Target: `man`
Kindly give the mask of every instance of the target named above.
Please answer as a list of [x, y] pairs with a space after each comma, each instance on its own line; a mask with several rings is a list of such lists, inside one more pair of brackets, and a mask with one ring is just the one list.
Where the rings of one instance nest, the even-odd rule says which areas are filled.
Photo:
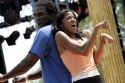
[[[39, 27], [43, 27], [40, 29], [39, 29], [34, 39], [34, 41], [32, 45], [30, 50], [27, 55], [18, 65], [14, 67], [11, 71], [4, 75], [2, 74], [0, 74], [0, 82], [3, 82], [11, 78], [21, 75], [25, 73], [34, 66], [34, 65], [40, 58], [42, 69], [42, 74], [43, 82], [46, 83], [71, 83], [71, 78], [70, 74], [62, 62], [59, 55], [56, 45], [54, 36], [52, 32], [52, 25], [50, 25], [54, 20], [55, 17], [57, 13], [57, 9], [55, 4], [52, 1], [48, 0], [38, 0], [36, 3], [35, 14], [34, 14], [36, 22], [37, 22]], [[38, 77], [39, 79], [39, 76]]]

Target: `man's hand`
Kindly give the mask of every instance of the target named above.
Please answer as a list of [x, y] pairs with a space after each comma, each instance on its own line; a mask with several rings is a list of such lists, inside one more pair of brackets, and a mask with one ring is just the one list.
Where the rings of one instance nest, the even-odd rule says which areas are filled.
[[0, 82], [5, 82], [5, 80], [3, 78], [4, 75], [0, 73]]
[[13, 78], [12, 82], [15, 83], [25, 83], [26, 81], [25, 77], [24, 76], [21, 76]]

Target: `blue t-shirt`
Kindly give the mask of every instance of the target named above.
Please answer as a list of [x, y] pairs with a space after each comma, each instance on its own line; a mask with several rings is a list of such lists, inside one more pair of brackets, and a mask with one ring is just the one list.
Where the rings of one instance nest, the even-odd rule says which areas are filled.
[[30, 52], [34, 53], [35, 54], [40, 57], [41, 64], [42, 68], [42, 72], [43, 82], [46, 83], [72, 83], [71, 80], [71, 76], [69, 72], [64, 65], [61, 59], [58, 51], [57, 48], [54, 35], [53, 34], [51, 29], [52, 27], [53, 26], [49, 25], [44, 27], [39, 30], [38, 31], [36, 35], [32, 46], [30, 50]]

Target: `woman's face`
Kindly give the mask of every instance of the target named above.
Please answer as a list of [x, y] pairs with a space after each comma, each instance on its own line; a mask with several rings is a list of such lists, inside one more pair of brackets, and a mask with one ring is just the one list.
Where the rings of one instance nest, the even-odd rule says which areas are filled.
[[77, 22], [76, 18], [72, 12], [67, 12], [64, 17], [62, 21], [62, 27], [64, 30], [65, 32], [65, 30], [71, 34], [72, 34], [76, 33], [77, 29]]

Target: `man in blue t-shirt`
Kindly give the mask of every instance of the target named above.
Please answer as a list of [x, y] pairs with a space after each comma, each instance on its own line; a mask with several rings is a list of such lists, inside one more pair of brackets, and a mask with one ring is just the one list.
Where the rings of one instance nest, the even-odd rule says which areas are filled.
[[[48, 0], [38, 0], [36, 3], [35, 12], [34, 17], [35, 15], [35, 19], [38, 24], [39, 27], [41, 27], [38, 31], [34, 39], [34, 41], [32, 45], [30, 50], [25, 58], [15, 67], [9, 72], [6, 74], [5, 75], [1, 74], [0, 75], [0, 82], [3, 82], [11, 78], [21, 75], [25, 73], [34, 66], [34, 65], [40, 58], [42, 69], [42, 73], [43, 82], [46, 83], [72, 83], [71, 80], [71, 76], [70, 74], [62, 62], [56, 46], [54, 34], [52, 32], [52, 22], [54, 22], [54, 19], [57, 13], [57, 8], [55, 4], [52, 1]], [[35, 79], [39, 78], [41, 75], [41, 74], [37, 74]], [[16, 79], [14, 83], [18, 83], [17, 81]], [[28, 80], [28, 77], [25, 78]]]

